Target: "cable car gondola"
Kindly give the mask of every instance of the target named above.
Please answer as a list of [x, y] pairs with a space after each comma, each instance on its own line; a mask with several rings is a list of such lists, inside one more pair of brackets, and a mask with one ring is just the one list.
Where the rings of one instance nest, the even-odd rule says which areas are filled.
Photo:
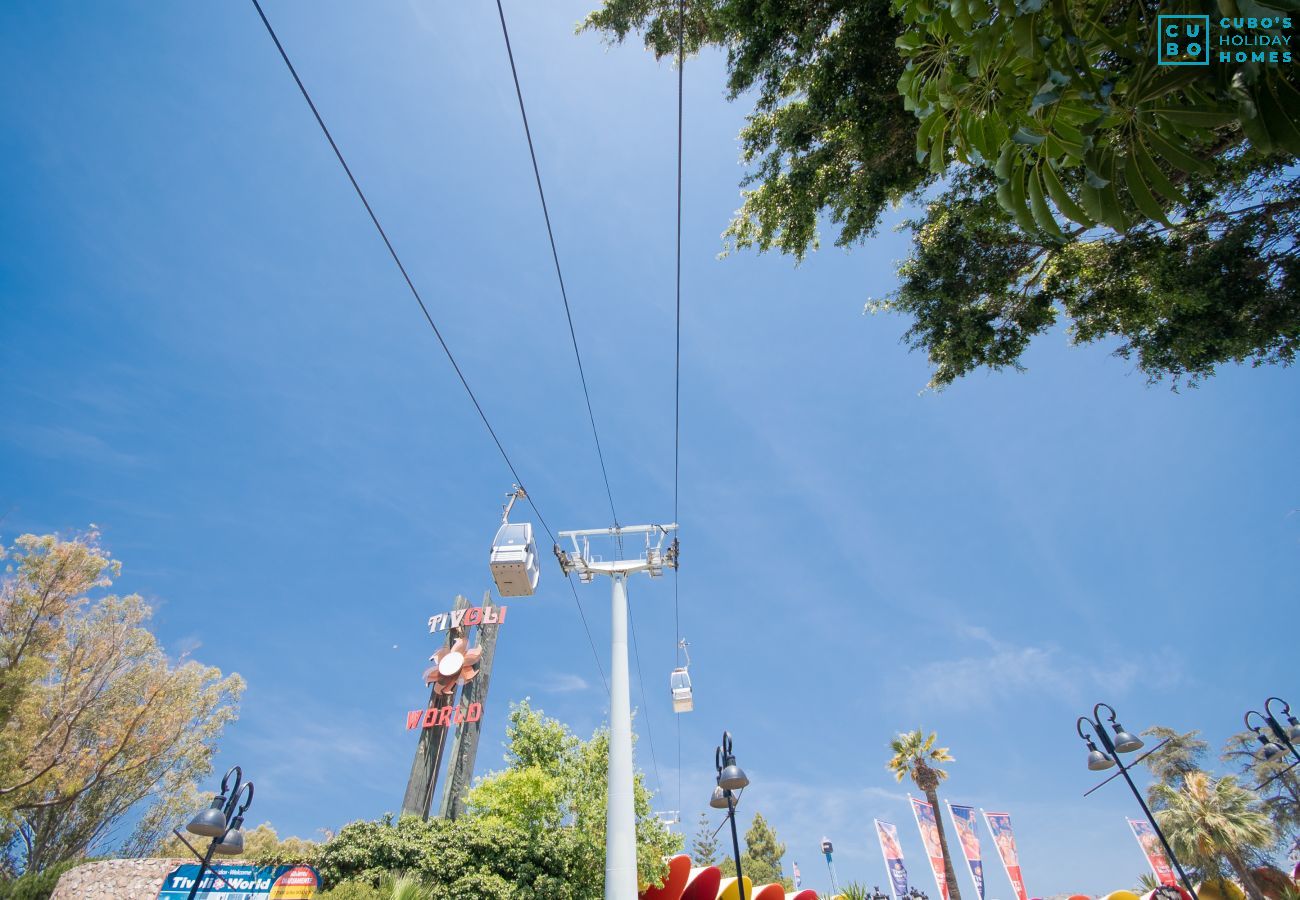
[[516, 500], [527, 496], [522, 488], [517, 487], [504, 508], [502, 522], [493, 540], [490, 556], [490, 567], [500, 597], [516, 597], [531, 596], [535, 591], [540, 576], [540, 566], [531, 523], [509, 523], [508, 516]]
[[673, 669], [670, 678], [670, 688], [672, 696], [673, 708], [675, 713], [685, 713], [693, 710], [693, 693], [691, 681], [689, 674], [689, 654], [687, 650], [687, 642], [683, 639], [679, 641], [679, 646], [685, 655], [687, 665]]

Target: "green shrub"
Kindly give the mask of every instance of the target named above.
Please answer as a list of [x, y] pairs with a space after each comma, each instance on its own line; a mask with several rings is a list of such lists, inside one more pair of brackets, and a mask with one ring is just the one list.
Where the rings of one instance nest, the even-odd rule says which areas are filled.
[[577, 900], [601, 896], [603, 880], [603, 848], [582, 831], [567, 827], [531, 831], [498, 821], [468, 816], [454, 821], [407, 816], [398, 821], [356, 822], [345, 826], [334, 839], [323, 845], [315, 863], [324, 885], [331, 887], [352, 881], [378, 887], [391, 873], [406, 872], [422, 881], [436, 900], [463, 900], [471, 897], [483, 900]]
[[0, 885], [0, 900], [48, 900], [57, 885], [60, 878], [66, 871], [84, 863], [87, 860], [70, 860], [53, 865], [41, 872], [26, 874], [15, 880]]
[[349, 881], [340, 884], [333, 888], [318, 895], [318, 900], [384, 900], [383, 895], [379, 889], [363, 882]]

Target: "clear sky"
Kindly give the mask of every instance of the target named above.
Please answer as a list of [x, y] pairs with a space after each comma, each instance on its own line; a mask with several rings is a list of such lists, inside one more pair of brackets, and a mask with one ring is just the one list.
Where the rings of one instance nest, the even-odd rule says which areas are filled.
[[[1031, 894], [1128, 888], [1146, 865], [1123, 820], [1139, 811], [1119, 782], [1094, 794], [1073, 720], [1099, 699], [1114, 703], [1130, 731], [1156, 723], [1201, 731], [1217, 747], [1270, 692], [1298, 699], [1291, 649], [1300, 555], [1296, 372], [1230, 367], [1195, 391], [1150, 387], [1106, 346], [1071, 348], [1063, 331], [1038, 340], [1026, 357], [1028, 373], [976, 374], [941, 394], [925, 392], [926, 361], [899, 344], [905, 320], [861, 315], [864, 300], [889, 292], [907, 240], [891, 228], [850, 253], [828, 245], [797, 269], [784, 257], [718, 256], [721, 232], [738, 201], [737, 132], [748, 105], [724, 101], [722, 58], [712, 54], [687, 64], [683, 327], [680, 610], [696, 683], [696, 712], [673, 719], [666, 683], [675, 655], [671, 580], [631, 587], [647, 697], [634, 685], [641, 765], [690, 832], [712, 785], [713, 748], [726, 727], [752, 780], [741, 818], [761, 809], [815, 888], [827, 885], [817, 842], [831, 836], [841, 879], [885, 882], [870, 820], [896, 821], [915, 882], [933, 891], [905, 794], [884, 769], [889, 736], [904, 728], [936, 729], [955, 757], [943, 797], [1013, 814]], [[2, 536], [99, 526], [125, 571], [118, 587], [150, 598], [165, 646], [244, 675], [249, 687], [218, 764], [242, 763], [260, 788], [251, 818], [303, 836], [399, 808], [414, 742], [403, 715], [423, 700], [428, 616], [490, 587], [486, 550], [511, 479], [248, 3], [43, 2], [0, 6], [0, 507]], [[609, 519], [493, 3], [269, 1], [269, 14], [552, 528], [604, 527]], [[627, 523], [671, 518], [675, 73], [634, 45], [612, 50], [573, 30], [588, 2], [506, 4], [619, 515]], [[537, 596], [514, 602], [500, 641], [479, 771], [497, 763], [508, 701], [525, 696], [587, 734], [606, 714], [600, 678], [568, 588], [548, 557]], [[608, 655], [608, 585], [578, 587], [602, 657]], [[1011, 897], [1001, 869], [989, 863], [989, 898]]]

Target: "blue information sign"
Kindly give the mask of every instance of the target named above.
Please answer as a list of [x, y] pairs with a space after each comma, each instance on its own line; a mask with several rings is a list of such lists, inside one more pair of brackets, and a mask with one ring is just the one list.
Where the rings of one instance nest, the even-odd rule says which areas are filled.
[[[218, 864], [206, 870], [195, 897], [204, 900], [313, 900], [318, 886], [318, 876], [310, 866], [262, 866]], [[198, 875], [199, 867], [196, 863], [178, 866], [166, 877], [158, 895], [158, 900], [187, 900]]]

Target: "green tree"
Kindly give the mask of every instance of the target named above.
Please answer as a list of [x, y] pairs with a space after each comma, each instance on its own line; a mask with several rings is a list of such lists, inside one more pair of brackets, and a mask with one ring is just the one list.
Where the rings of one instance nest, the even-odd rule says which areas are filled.
[[[787, 847], [778, 841], [776, 834], [762, 814], [756, 812], [745, 836], [745, 848], [741, 855], [743, 874], [750, 879], [754, 885], [781, 883], [789, 890], [793, 889], [792, 881], [782, 876], [782, 860]], [[735, 862], [729, 858], [723, 861], [720, 867], [725, 874], [735, 876]]]
[[[264, 822], [252, 829], [245, 829], [244, 851], [235, 858], [260, 865], [308, 864], [313, 861], [321, 846], [315, 842], [295, 837], [280, 838], [275, 828], [269, 823]], [[186, 857], [190, 855], [189, 849], [172, 834], [169, 839], [152, 852], [162, 857]], [[171, 828], [182, 819], [178, 817], [171, 820]], [[190, 806], [191, 813], [199, 804]]]
[[[916, 239], [896, 293], [867, 305], [912, 318], [904, 340], [927, 354], [934, 368], [931, 384], [939, 388], [978, 367], [1016, 367], [1032, 338], [1066, 319], [1076, 342], [1119, 339], [1118, 355], [1133, 359], [1148, 378], [1197, 381], [1226, 361], [1289, 364], [1300, 344], [1300, 268], [1294, 236], [1300, 223], [1300, 181], [1291, 165], [1300, 149], [1300, 90], [1296, 66], [1248, 62], [1167, 69], [1156, 64], [1155, 6], [1135, 0], [831, 0], [759, 4], [743, 0], [687, 3], [683, 34], [687, 52], [712, 44], [727, 49], [729, 96], [757, 98], [740, 137], [747, 173], [743, 203], [726, 234], [732, 246], [780, 250], [799, 258], [817, 246], [819, 218], [838, 226], [838, 245], [857, 244], [873, 234], [884, 209], [944, 176], [947, 186], [910, 225]], [[659, 56], [677, 53], [677, 0], [606, 0], [582, 25], [618, 42], [637, 31]], [[1233, 14], [1268, 16], [1270, 8], [1253, 0], [1223, 0]]]
[[696, 832], [692, 839], [690, 855], [695, 866], [707, 866], [714, 865], [716, 861], [718, 845], [715, 832], [709, 820], [707, 813], [701, 812], [699, 818]]
[[1198, 737], [1199, 731], [1181, 732], [1162, 726], [1152, 726], [1141, 733], [1155, 742], [1168, 741], [1165, 745], [1145, 758], [1144, 763], [1156, 781], [1147, 790], [1148, 802], [1157, 808], [1163, 795], [1155, 789], [1162, 785], [1180, 790], [1187, 775], [1201, 770], [1201, 764], [1209, 745]]
[[0, 585], [0, 819], [12, 829], [8, 850], [20, 871], [38, 872], [57, 862], [88, 855], [100, 840], [133, 812], [143, 812], [142, 823], [151, 828], [150, 810], [185, 795], [209, 771], [215, 742], [234, 715], [243, 680], [191, 661], [170, 661], [147, 627], [151, 612], [139, 596], [102, 594], [120, 570], [92, 533], [72, 540], [24, 535], [5, 553], [9, 562]]
[[1222, 754], [1222, 760], [1240, 769], [1243, 783], [1262, 786], [1258, 789], [1263, 809], [1271, 821], [1276, 835], [1283, 841], [1287, 855], [1292, 856], [1300, 852], [1300, 781], [1293, 770], [1287, 770], [1292, 761], [1286, 753], [1268, 762], [1260, 758], [1258, 752], [1261, 746], [1252, 732], [1246, 731], [1233, 736], [1227, 743]]
[[[466, 799], [470, 816], [497, 821], [522, 829], [567, 827], [575, 833], [574, 845], [582, 850], [577, 857], [592, 884], [603, 878], [608, 750], [608, 730], [599, 728], [586, 742], [577, 738], [561, 723], [534, 709], [526, 701], [512, 706], [507, 727], [507, 768], [480, 779]], [[664, 858], [681, 849], [682, 839], [668, 830], [652, 813], [651, 796], [639, 771], [634, 780], [639, 882], [643, 885], [661, 882], [664, 872]]]
[[1274, 844], [1275, 834], [1267, 817], [1258, 807], [1255, 796], [1239, 785], [1232, 775], [1215, 780], [1207, 773], [1199, 771], [1186, 774], [1180, 787], [1162, 784], [1156, 786], [1155, 793], [1161, 808], [1154, 813], [1175, 854], [1181, 859], [1189, 860], [1205, 875], [1223, 875], [1226, 865], [1236, 877], [1252, 900], [1263, 900], [1263, 895], [1252, 876], [1250, 862], [1253, 854], [1266, 852]]
[[923, 792], [934, 811], [938, 838], [944, 862], [946, 883], [952, 900], [960, 900], [960, 892], [947, 842], [937, 791], [938, 784], [947, 778], [947, 773], [933, 764], [954, 761], [948, 749], [934, 746], [938, 737], [932, 732], [926, 737], [921, 729], [900, 733], [889, 743], [892, 756], [886, 765], [900, 783], [905, 777], [910, 777], [919, 790]]

